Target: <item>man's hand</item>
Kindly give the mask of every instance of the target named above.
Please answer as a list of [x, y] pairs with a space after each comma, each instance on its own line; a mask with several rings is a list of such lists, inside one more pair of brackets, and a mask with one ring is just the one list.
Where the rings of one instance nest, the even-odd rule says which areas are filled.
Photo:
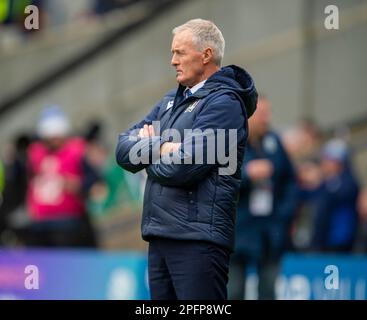
[[147, 138], [155, 136], [155, 134], [154, 130], [153, 125], [149, 125], [145, 124], [143, 128], [140, 129], [138, 136], [141, 138]]
[[[160, 152], [161, 156], [168, 154], [172, 152], [176, 152], [179, 148], [181, 145], [181, 143], [166, 142], [161, 145]], [[138, 136], [141, 138], [147, 138], [155, 136], [155, 134], [153, 126], [145, 124], [143, 128], [140, 129]]]
[[161, 145], [160, 152], [161, 156], [168, 154], [172, 152], [175, 152], [180, 148], [181, 144], [181, 143], [166, 142]]
[[249, 161], [249, 162], [246, 167], [246, 171], [251, 180], [255, 182], [264, 180], [272, 176], [274, 170], [273, 165], [270, 161], [265, 159], [260, 159], [262, 160], [255, 160]]

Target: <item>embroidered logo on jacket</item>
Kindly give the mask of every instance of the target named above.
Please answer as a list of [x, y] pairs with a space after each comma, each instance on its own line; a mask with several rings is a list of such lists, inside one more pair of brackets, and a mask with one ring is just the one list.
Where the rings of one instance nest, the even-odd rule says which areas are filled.
[[194, 109], [198, 104], [200, 100], [196, 100], [196, 101], [192, 103], [192, 104], [188, 106], [184, 112], [184, 113], [188, 112], [192, 112]]
[[167, 103], [166, 110], [170, 109], [173, 105], [174, 104], [174, 100], [171, 100]]

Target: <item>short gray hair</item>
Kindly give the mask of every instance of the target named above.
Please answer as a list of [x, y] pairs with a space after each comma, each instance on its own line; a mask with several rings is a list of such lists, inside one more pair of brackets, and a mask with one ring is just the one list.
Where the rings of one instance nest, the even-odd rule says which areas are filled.
[[218, 27], [212, 22], [207, 20], [199, 19], [192, 19], [182, 25], [176, 27], [172, 30], [173, 36], [183, 31], [188, 30], [192, 32], [193, 36], [193, 40], [198, 50], [203, 50], [207, 47], [212, 48], [215, 63], [220, 66], [224, 55], [225, 43], [224, 37]]

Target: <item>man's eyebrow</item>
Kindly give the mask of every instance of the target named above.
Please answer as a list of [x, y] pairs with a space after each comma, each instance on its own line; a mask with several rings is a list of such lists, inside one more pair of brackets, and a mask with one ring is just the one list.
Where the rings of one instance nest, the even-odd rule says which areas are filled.
[[171, 51], [173, 54], [175, 52], [180, 53], [184, 52], [184, 49], [176, 48], [172, 48]]

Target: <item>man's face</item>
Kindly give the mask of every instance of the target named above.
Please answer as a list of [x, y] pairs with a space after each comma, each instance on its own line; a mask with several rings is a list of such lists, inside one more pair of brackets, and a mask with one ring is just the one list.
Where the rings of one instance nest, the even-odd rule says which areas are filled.
[[204, 58], [205, 56], [203, 52], [197, 50], [194, 43], [193, 43], [191, 31], [185, 30], [175, 35], [172, 42], [172, 58], [171, 63], [176, 69], [176, 78], [177, 82], [184, 86], [192, 87], [203, 80], [203, 76], [205, 68]]
[[258, 101], [256, 110], [252, 117], [249, 120], [249, 131], [250, 135], [258, 137], [260, 137], [266, 134], [270, 127], [271, 116], [270, 105], [268, 101], [266, 99], [260, 98]]
[[55, 137], [50, 137], [44, 140], [45, 142], [45, 143], [50, 150], [58, 150], [65, 142], [66, 138], [62, 136], [53, 136]]

